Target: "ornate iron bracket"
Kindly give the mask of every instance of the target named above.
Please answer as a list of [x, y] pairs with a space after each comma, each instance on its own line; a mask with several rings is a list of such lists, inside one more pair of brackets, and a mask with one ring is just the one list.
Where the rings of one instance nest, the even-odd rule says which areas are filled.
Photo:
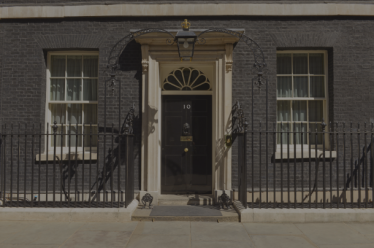
[[135, 118], [135, 103], [133, 103], [132, 106], [129, 111], [125, 119], [121, 129], [121, 133], [127, 135], [133, 134], [133, 122]]
[[143, 210], [146, 206], [147, 201], [149, 204], [149, 209], [153, 208], [152, 204], [153, 198], [150, 193], [146, 193], [142, 198], [141, 200], [143, 204]]
[[233, 133], [240, 133], [247, 132], [247, 129], [248, 123], [245, 117], [244, 116], [244, 112], [242, 108], [242, 106], [239, 101], [237, 101], [233, 108], [233, 113], [234, 111], [233, 118], [233, 125], [236, 125], [235, 129], [233, 126]]
[[228, 196], [224, 191], [218, 199], [219, 204], [220, 208], [220, 209], [224, 209], [224, 207], [225, 205], [227, 209], [231, 209], [231, 200], [229, 196]]

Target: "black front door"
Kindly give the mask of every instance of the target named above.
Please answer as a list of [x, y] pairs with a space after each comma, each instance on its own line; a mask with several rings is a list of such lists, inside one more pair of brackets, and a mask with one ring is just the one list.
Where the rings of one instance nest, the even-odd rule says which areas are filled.
[[187, 193], [212, 194], [212, 188], [212, 96], [208, 95], [196, 96], [177, 95], [169, 96], [162, 96], [162, 137], [161, 141], [162, 145], [161, 168], [161, 193], [165, 194], [172, 193]]

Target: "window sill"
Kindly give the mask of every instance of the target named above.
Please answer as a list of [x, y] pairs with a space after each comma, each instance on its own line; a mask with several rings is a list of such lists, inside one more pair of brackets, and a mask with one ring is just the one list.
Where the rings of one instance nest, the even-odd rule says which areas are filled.
[[[296, 153], [296, 159], [309, 159], [309, 150], [303, 151], [303, 155], [301, 152], [301, 150], [297, 150]], [[336, 151], [325, 151], [325, 158], [336, 158]], [[321, 149], [317, 149], [317, 158], [321, 156], [322, 159], [323, 157], [323, 150]], [[290, 150], [289, 153], [289, 157], [290, 159], [294, 159], [295, 157], [294, 150]], [[314, 159], [316, 158], [316, 151], [315, 149], [311, 149], [311, 158]], [[275, 158], [276, 160], [280, 160], [281, 158], [281, 152], [276, 152], [275, 154]], [[283, 151], [283, 159], [288, 159], [288, 155], [287, 151]]]
[[[62, 156], [62, 160], [64, 161], [68, 161], [70, 157], [71, 162], [72, 161], [75, 161], [76, 159], [82, 161], [83, 159], [83, 154], [82, 152], [78, 152], [76, 157], [75, 151], [74, 153], [70, 153], [70, 156], [69, 155], [69, 153], [64, 153]], [[48, 155], [44, 153], [45, 154], [37, 154], [36, 157], [36, 161], [48, 161], [53, 161], [54, 159], [54, 154], [48, 154]], [[90, 154], [89, 152], [85, 152], [84, 155], [84, 160], [86, 161], [90, 160]], [[97, 154], [96, 152], [92, 152], [91, 155], [91, 160], [97, 160]], [[55, 159], [56, 161], [60, 161], [61, 155], [62, 154], [56, 154]]]

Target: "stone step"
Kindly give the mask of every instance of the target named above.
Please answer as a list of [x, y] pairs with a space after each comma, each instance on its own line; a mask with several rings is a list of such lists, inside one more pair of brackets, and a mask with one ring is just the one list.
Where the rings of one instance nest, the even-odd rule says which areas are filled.
[[217, 222], [239, 222], [239, 216], [235, 209], [220, 209], [216, 206], [203, 205], [191, 206], [192, 205], [186, 206], [174, 206], [155, 206], [151, 209], [140, 206], [134, 212], [132, 216], [132, 221], [194, 221]]
[[205, 205], [210, 206], [215, 204], [214, 199], [212, 195], [160, 195], [158, 199], [158, 205], [161, 206], [174, 206], [193, 205]]

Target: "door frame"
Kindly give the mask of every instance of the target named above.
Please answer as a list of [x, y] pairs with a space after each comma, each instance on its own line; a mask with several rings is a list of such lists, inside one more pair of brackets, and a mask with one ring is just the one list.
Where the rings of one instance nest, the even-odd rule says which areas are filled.
[[225, 135], [230, 134], [231, 130], [232, 88], [232, 73], [231, 69], [232, 61], [232, 52], [233, 44], [228, 44], [218, 47], [213, 51], [195, 51], [194, 62], [181, 62], [175, 51], [171, 52], [165, 51], [165, 47], [151, 46], [142, 44], [142, 63], [143, 67], [142, 80], [142, 135], [141, 158], [141, 188], [140, 197], [146, 193], [151, 193], [154, 198], [153, 202], [157, 203], [161, 190], [161, 95], [165, 94], [184, 95], [197, 95], [206, 94], [210, 91], [192, 91], [190, 92], [162, 91], [161, 83], [166, 71], [172, 68], [168, 73], [174, 69], [184, 66], [187, 67], [195, 67], [196, 69], [211, 67], [210, 78], [208, 77], [212, 84], [212, 126], [212, 190], [214, 195], [217, 190], [231, 190], [231, 148], [225, 146]]

